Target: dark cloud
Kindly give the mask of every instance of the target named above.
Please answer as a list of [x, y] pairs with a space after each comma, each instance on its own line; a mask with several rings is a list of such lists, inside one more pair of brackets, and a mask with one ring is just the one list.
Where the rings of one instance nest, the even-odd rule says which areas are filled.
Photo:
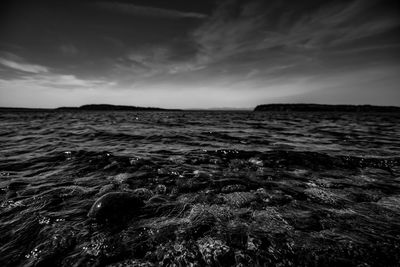
[[200, 13], [190, 12], [186, 12], [161, 8], [145, 6], [140, 6], [129, 3], [123, 3], [99, 2], [95, 5], [100, 8], [103, 8], [122, 13], [133, 15], [139, 17], [151, 17], [158, 18], [175, 19], [186, 18], [203, 19], [207, 17], [207, 15]]
[[222, 2], [209, 20], [194, 32], [194, 37], [202, 48], [203, 57], [211, 61], [249, 51], [263, 51], [280, 47], [301, 50], [318, 51], [349, 43], [390, 31], [399, 29], [400, 19], [392, 10], [383, 10], [379, 13], [375, 12], [377, 1], [335, 1], [331, 2], [321, 1], [299, 2], [289, 5], [283, 1], [241, 1], [234, 0]]

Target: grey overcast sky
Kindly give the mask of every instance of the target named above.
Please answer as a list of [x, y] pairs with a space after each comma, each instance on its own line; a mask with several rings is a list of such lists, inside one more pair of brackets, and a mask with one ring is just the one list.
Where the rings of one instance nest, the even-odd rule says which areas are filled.
[[21, 1], [16, 0], [1, 2], [0, 27], [0, 106], [15, 107], [43, 107], [76, 106], [92, 103], [101, 103], [172, 108], [247, 107], [267, 103], [300, 103], [400, 105], [400, 21], [399, 6], [396, 1], [360, 0], [333, 1], [323, 0], [295, 1], [271, 0], [180, 0], [141, 0]]

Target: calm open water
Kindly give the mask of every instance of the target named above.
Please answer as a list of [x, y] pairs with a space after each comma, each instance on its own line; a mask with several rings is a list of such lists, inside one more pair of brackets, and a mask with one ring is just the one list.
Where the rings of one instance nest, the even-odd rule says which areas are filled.
[[[238, 112], [2, 112], [0, 116], [0, 266], [155, 266], [259, 266], [399, 266], [400, 258], [400, 114], [395, 114]], [[88, 217], [88, 212], [95, 200], [108, 192], [138, 192], [146, 205], [122, 223], [105, 224]]]

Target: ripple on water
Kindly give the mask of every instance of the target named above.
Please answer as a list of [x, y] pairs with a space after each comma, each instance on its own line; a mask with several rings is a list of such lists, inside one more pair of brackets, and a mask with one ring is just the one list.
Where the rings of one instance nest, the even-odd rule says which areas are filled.
[[[397, 127], [400, 117], [384, 115], [313, 113], [296, 114], [280, 113], [223, 112], [131, 113], [66, 112], [8, 113], [0, 112], [3, 129], [7, 129], [0, 146], [7, 153], [0, 158], [0, 264], [14, 266], [158, 266], [233, 266], [397, 266], [400, 260], [399, 159], [400, 136]], [[104, 224], [88, 218], [87, 214], [95, 200], [112, 192], [135, 194], [145, 203], [122, 223]], [[111, 212], [126, 217], [122, 205], [114, 206]]]

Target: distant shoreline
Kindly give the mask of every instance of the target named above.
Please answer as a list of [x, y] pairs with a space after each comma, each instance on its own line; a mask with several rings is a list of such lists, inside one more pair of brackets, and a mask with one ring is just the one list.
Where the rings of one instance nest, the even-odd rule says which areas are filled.
[[154, 107], [145, 107], [131, 106], [121, 105], [101, 104], [87, 104], [89, 105], [85, 105], [78, 107], [60, 107], [55, 109], [58, 110], [66, 110], [68, 111], [73, 110], [94, 111], [179, 111], [179, 109], [166, 109]]
[[259, 105], [255, 107], [254, 111], [257, 112], [267, 111], [300, 112], [365, 112], [400, 113], [400, 107], [396, 106], [386, 106], [364, 105], [338, 105], [316, 104], [265, 104], [263, 105]]
[[262, 112], [266, 111], [283, 112], [367, 112], [390, 113], [400, 113], [400, 106], [387, 106], [365, 105], [339, 105], [317, 104], [306, 104], [300, 103], [298, 104], [265, 104], [256, 106], [254, 109], [234, 108], [225, 108], [185, 109], [168, 109], [153, 107], [144, 107], [120, 105], [102, 104], [90, 104], [77, 107], [40, 108], [7, 107], [0, 107], [0, 111], [11, 111], [32, 112], [49, 111], [47, 112], [58, 111], [78, 112], [81, 111], [156, 111], [164, 112], [173, 111], [206, 112], [235, 112], [233, 111], [242, 112]]
[[8, 107], [0, 107], [0, 112], [1, 110], [16, 111], [182, 111], [179, 109], [167, 109], [152, 107], [147, 107], [127, 106], [121, 105], [99, 104], [88, 104], [90, 105], [85, 105], [77, 107], [69, 107], [47, 108], [30, 108]]

